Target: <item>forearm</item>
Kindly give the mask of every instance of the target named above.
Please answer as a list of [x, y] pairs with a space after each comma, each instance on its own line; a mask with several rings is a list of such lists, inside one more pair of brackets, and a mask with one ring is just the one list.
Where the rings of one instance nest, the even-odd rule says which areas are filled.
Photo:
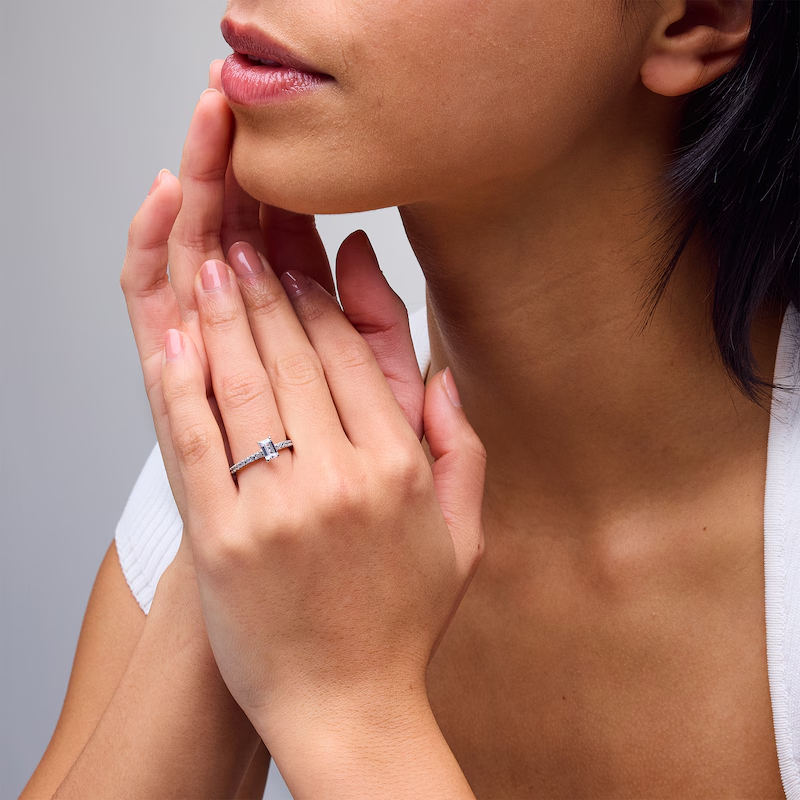
[[196, 582], [169, 569], [163, 574], [139, 641], [122, 678], [94, 732], [54, 796], [54, 800], [93, 797], [159, 798], [164, 797], [235, 797], [260, 738], [230, 694], [220, 676], [209, 645], [200, 608]]
[[295, 799], [358, 800], [393, 798], [402, 799], [475, 800], [475, 796], [444, 738], [425, 696], [388, 703], [379, 698], [374, 704], [357, 703], [357, 715], [353, 714], [354, 704], [343, 702], [337, 709], [327, 702], [319, 713], [292, 715], [277, 727], [273, 718], [263, 726], [257, 722], [256, 726], [271, 747], [271, 753]]

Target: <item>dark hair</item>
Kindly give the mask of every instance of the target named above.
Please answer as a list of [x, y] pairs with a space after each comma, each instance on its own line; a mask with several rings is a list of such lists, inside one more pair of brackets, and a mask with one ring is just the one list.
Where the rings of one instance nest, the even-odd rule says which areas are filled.
[[[662, 182], [653, 223], [665, 216], [669, 221], [660, 240], [669, 244], [647, 281], [647, 321], [651, 317], [685, 247], [697, 225], [717, 258], [713, 279], [712, 321], [717, 345], [725, 369], [743, 393], [759, 405], [766, 399], [765, 387], [784, 388], [757, 375], [751, 345], [751, 326], [763, 306], [794, 304], [800, 312], [800, 277], [798, 225], [800, 221], [800, 156], [798, 122], [798, 65], [800, 61], [800, 3], [796, 0], [753, 0], [751, 28], [740, 58], [730, 70], [706, 86], [688, 93], [683, 101], [679, 145], [670, 158]], [[622, 0], [622, 14], [632, 11], [635, 0]]]

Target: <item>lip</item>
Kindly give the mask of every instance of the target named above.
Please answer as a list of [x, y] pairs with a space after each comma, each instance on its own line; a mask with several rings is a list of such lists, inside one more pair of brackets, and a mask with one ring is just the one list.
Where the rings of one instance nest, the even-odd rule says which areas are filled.
[[285, 66], [265, 66], [252, 61], [245, 55], [236, 52], [228, 56], [223, 65], [220, 78], [222, 90], [229, 102], [244, 106], [253, 106], [289, 100], [308, 95], [309, 91], [322, 88], [333, 82], [332, 78], [316, 73], [303, 72], [293, 67]]
[[249, 54], [267, 60], [276, 61], [283, 67], [287, 67], [302, 73], [320, 76], [329, 79], [333, 77], [323, 72], [315, 66], [298, 57], [288, 49], [271, 38], [255, 26], [237, 23], [228, 17], [223, 17], [220, 24], [222, 36], [233, 50], [245, 56]]

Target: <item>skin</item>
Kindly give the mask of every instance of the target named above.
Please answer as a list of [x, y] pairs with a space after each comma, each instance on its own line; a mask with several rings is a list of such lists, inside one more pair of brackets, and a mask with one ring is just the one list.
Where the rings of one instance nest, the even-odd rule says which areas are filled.
[[[469, 421], [488, 452], [483, 505], [484, 557], [427, 670], [427, 696], [435, 721], [476, 797], [782, 797], [767, 682], [763, 593], [763, 499], [768, 414], [738, 394], [715, 357], [708, 299], [711, 254], [693, 239], [645, 335], [634, 335], [649, 246], [655, 236], [641, 212], [676, 137], [679, 97], [729, 70], [746, 40], [752, 4], [674, 0], [636, 3], [634, 17], [621, 24], [617, 0], [489, 3], [407, 2], [269, 3], [232, 1], [228, 16], [256, 24], [337, 79], [336, 87], [300, 101], [253, 110], [234, 107], [233, 170], [242, 189], [265, 203], [301, 213], [345, 212], [397, 204], [427, 281], [433, 377], [449, 364]], [[771, 377], [783, 309], [767, 309], [752, 328], [760, 372]], [[188, 606], [191, 561], [182, 577], [164, 583]], [[396, 779], [415, 778], [406, 753], [400, 752]]]

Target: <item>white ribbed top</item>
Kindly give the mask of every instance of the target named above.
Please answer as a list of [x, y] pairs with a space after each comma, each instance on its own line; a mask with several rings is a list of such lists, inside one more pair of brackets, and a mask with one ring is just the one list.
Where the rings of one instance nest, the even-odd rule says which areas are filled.
[[[773, 394], [768, 443], [764, 515], [764, 542], [768, 673], [776, 743], [786, 800], [800, 800], [800, 345], [800, 311], [790, 303], [782, 324], [774, 372], [774, 383], [789, 385], [787, 390], [776, 389]], [[159, 446], [156, 442], [133, 488], [116, 528], [115, 539], [121, 567], [132, 592], [145, 613], [149, 612], [159, 578], [176, 554], [182, 533], [182, 521], [170, 489]], [[425, 375], [431, 362], [426, 310], [424, 306], [408, 316], [421, 373]]]
[[782, 780], [787, 800], [800, 800], [800, 346], [800, 311], [790, 303], [783, 321], [776, 358], [773, 383], [787, 385], [787, 391], [774, 389], [768, 442], [764, 516], [764, 541], [767, 659], [774, 728]]

